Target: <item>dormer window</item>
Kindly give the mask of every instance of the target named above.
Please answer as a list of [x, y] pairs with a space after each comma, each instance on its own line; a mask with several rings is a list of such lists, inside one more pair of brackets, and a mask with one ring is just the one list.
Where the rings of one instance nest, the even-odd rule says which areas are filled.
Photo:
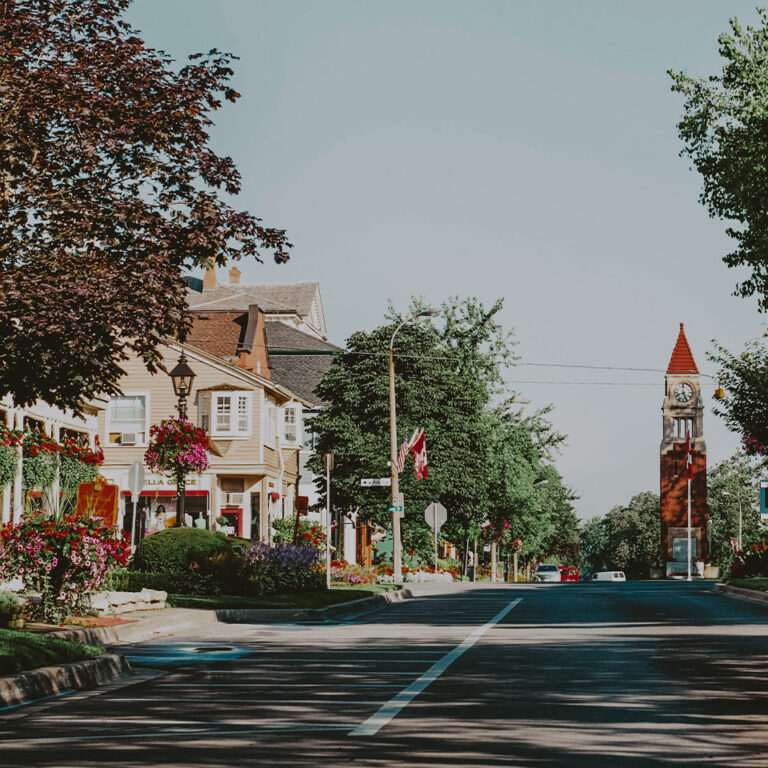
[[251, 422], [252, 400], [250, 392], [236, 391], [210, 391], [199, 394], [199, 426], [206, 430], [211, 437], [217, 438], [234, 438], [249, 437], [252, 432]]
[[296, 443], [300, 441], [300, 421], [299, 417], [300, 411], [300, 406], [294, 403], [283, 407], [282, 412], [283, 440], [287, 443]]

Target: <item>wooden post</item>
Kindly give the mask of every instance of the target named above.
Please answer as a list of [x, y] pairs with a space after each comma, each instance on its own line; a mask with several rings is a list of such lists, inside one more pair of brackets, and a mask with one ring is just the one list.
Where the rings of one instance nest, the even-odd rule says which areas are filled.
[[491, 583], [497, 583], [497, 554], [496, 543], [494, 540], [491, 544]]
[[515, 551], [513, 556], [514, 560], [514, 582], [517, 583], [518, 579], [518, 553], [519, 552]]

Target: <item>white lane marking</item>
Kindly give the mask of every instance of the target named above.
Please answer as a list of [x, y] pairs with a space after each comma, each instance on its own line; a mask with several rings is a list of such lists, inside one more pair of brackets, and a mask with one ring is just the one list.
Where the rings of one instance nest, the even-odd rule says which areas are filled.
[[425, 673], [395, 696], [364, 722], [348, 733], [349, 736], [369, 736], [374, 735], [389, 722], [417, 696], [442, 674], [452, 663], [471, 647], [492, 627], [502, 619], [521, 602], [523, 598], [518, 598], [513, 600], [487, 623], [476, 629], [460, 644], [442, 658], [433, 664]]

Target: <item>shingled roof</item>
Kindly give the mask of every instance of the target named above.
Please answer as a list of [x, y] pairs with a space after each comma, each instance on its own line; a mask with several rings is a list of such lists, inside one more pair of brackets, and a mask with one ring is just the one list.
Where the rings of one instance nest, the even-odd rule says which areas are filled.
[[203, 293], [190, 287], [187, 292], [188, 305], [194, 309], [246, 311], [251, 304], [257, 304], [266, 312], [294, 312], [302, 316], [309, 315], [318, 287], [318, 282], [299, 282], [301, 283], [270, 285], [263, 284], [241, 285], [221, 285], [213, 291]]
[[679, 333], [676, 344], [673, 351], [667, 371], [667, 374], [698, 374], [699, 372], [695, 362], [684, 331], [684, 325], [681, 321]]
[[[328, 405], [315, 393], [315, 389], [333, 362], [334, 355], [301, 354], [285, 355], [270, 354], [269, 362], [273, 381], [281, 385], [317, 406]], [[339, 347], [302, 332], [280, 321], [268, 321], [265, 327], [268, 350], [289, 350], [319, 352], [339, 352], [343, 350]]]

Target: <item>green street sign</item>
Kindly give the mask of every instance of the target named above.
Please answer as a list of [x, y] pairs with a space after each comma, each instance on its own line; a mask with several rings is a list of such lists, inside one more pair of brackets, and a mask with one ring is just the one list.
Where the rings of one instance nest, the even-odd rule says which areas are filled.
[[403, 506], [390, 506], [388, 509], [389, 512], [402, 512], [403, 510]]

